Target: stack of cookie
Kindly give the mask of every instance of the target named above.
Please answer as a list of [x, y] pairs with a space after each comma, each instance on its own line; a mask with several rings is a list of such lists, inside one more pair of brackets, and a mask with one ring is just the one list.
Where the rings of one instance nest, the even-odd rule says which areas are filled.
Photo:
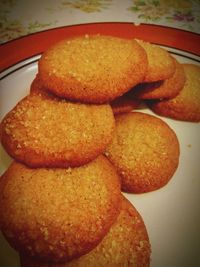
[[128, 40], [109, 36], [87, 35], [61, 41], [47, 50], [39, 60], [38, 73], [31, 85], [30, 94], [23, 99], [6, 115], [1, 124], [1, 141], [6, 151], [15, 160], [1, 178], [0, 183], [0, 227], [7, 240], [20, 254], [22, 266], [27, 267], [106, 266], [150, 266], [150, 244], [145, 224], [136, 209], [122, 196], [121, 192], [142, 193], [157, 190], [167, 184], [173, 176], [179, 164], [179, 143], [175, 132], [160, 118], [137, 111], [128, 113], [138, 106], [142, 100], [147, 100], [148, 105], [157, 113], [177, 119], [196, 121], [200, 120], [199, 66], [181, 64], [164, 49], [140, 40]]
[[138, 40], [139, 44], [144, 48], [147, 54], [149, 63], [148, 72], [143, 82], [137, 85], [131, 93], [139, 100], [147, 100], [146, 102], [151, 109], [159, 115], [169, 117], [178, 120], [194, 122], [200, 122], [200, 93], [199, 86], [200, 68], [198, 65], [190, 64], [181, 64], [173, 57], [166, 56], [167, 52], [163, 49], [159, 47], [143, 41]]
[[[156, 190], [167, 184], [172, 177], [178, 167], [180, 150], [178, 140], [173, 130], [163, 121], [159, 118], [141, 113], [133, 112], [128, 114], [124, 114], [116, 116], [116, 129], [113, 140], [106, 150], [106, 155], [116, 168], [119, 175], [120, 173], [122, 190], [126, 192], [137, 193], [142, 193]], [[148, 60], [148, 66], [146, 74], [142, 82], [138, 84], [128, 92], [129, 99], [134, 97], [135, 102], [145, 100], [148, 106], [157, 114], [179, 120], [195, 122], [200, 122], [200, 92], [199, 87], [200, 67], [192, 64], [181, 64], [175, 58], [162, 48], [141, 40], [136, 41], [143, 47], [146, 52]], [[129, 103], [127, 103], [127, 108], [129, 107]], [[125, 110], [123, 106], [121, 111]]]
[[[32, 84], [30, 94], [23, 99], [6, 115], [1, 124], [0, 132], [2, 145], [14, 161], [2, 176], [0, 182], [0, 224], [1, 230], [11, 246], [19, 252], [22, 266], [27, 267], [43, 267], [50, 266], [54, 267], [75, 266], [150, 266], [150, 243], [145, 225], [140, 215], [128, 200], [122, 196], [120, 179], [117, 169], [103, 154], [111, 143], [116, 130], [113, 112], [110, 103], [144, 80], [147, 70], [148, 63], [146, 51], [134, 40], [126, 40], [113, 37], [96, 35], [80, 37], [69, 40], [65, 40], [53, 46], [43, 54], [39, 62], [39, 72]], [[139, 102], [133, 99], [133, 103]]]
[[[128, 114], [121, 114], [116, 117], [116, 130], [112, 141], [106, 149], [106, 154], [117, 170], [121, 178], [121, 187], [123, 191], [133, 193], [142, 193], [156, 190], [167, 184], [172, 177], [178, 167], [180, 150], [178, 140], [174, 131], [161, 119], [147, 114], [136, 112], [132, 112]], [[164, 49], [160, 47], [141, 40], [136, 41], [142, 46], [146, 53], [148, 61], [147, 70], [144, 79], [128, 92], [125, 97], [129, 96], [129, 99], [134, 99], [134, 101], [142, 101], [142, 100], [158, 98], [159, 99], [175, 97], [183, 87], [185, 83], [185, 73], [182, 65]]]

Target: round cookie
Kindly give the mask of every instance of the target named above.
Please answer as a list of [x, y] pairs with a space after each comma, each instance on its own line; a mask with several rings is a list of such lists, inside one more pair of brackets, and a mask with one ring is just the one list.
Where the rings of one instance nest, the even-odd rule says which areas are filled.
[[144, 82], [153, 82], [163, 80], [170, 78], [173, 74], [175, 70], [175, 65], [173, 60], [169, 53], [164, 49], [156, 45], [140, 40], [137, 39], [137, 41], [145, 50], [147, 54], [148, 62], [148, 66], [147, 73], [143, 81]]
[[112, 226], [109, 232], [98, 246], [87, 254], [77, 259], [67, 263], [59, 264], [40, 262], [36, 259], [24, 256], [21, 256], [21, 261], [22, 267], [89, 267], [93, 266], [104, 267], [119, 267], [123, 266], [142, 267], [150, 267], [150, 244], [148, 236], [145, 225], [140, 215], [137, 211], [127, 199], [123, 198], [121, 211], [116, 221]]
[[103, 152], [108, 144], [112, 139], [113, 132], [115, 124], [113, 113], [110, 105], [92, 105], [77, 103], [73, 103], [60, 99], [56, 98], [46, 93], [44, 94], [32, 94], [26, 97], [17, 104], [15, 108], [6, 115], [1, 124], [1, 141], [3, 146], [11, 157], [32, 167], [56, 167], [79, 166], [88, 162], [95, 158]]
[[178, 62], [175, 58], [173, 58], [175, 66], [176, 66], [174, 74], [169, 78], [165, 80], [149, 83], [144, 83], [137, 85], [134, 89], [133, 93], [136, 98], [143, 99], [155, 99], [172, 98], [178, 95], [178, 94], [185, 84], [186, 78], [184, 70], [183, 65]]
[[179, 144], [175, 133], [165, 122], [158, 118], [147, 114], [137, 112], [133, 112], [116, 116], [116, 132], [112, 142], [107, 148], [106, 155], [116, 168], [121, 178], [122, 190], [126, 192], [141, 193], [152, 191], [163, 187], [170, 180], [177, 168], [179, 161]]
[[90, 36], [86, 35], [64, 40], [56, 44], [43, 53], [39, 61], [39, 72], [43, 85], [53, 93], [61, 97], [82, 102], [93, 103], [103, 103], [108, 102], [125, 93], [132, 87], [143, 80], [147, 69], [147, 57], [143, 48], [135, 41], [108, 36], [94, 35]]
[[196, 65], [192, 64], [183, 64], [184, 69], [186, 76], [186, 81], [184, 86], [178, 95], [174, 98], [168, 100], [158, 101], [153, 101], [148, 103], [149, 107], [156, 113], [160, 115], [183, 121], [200, 122], [200, 88], [199, 84], [200, 74], [200, 67]]
[[114, 115], [116, 115], [124, 113], [130, 112], [134, 109], [138, 108], [141, 102], [141, 100], [133, 98], [133, 97], [128, 94], [129, 92], [117, 98], [110, 103], [111, 107], [113, 111]]
[[14, 162], [11, 165], [1, 178], [0, 183], [0, 224], [1, 230], [12, 247], [20, 252], [43, 259], [55, 262], [60, 262], [67, 261], [80, 256], [88, 252], [96, 246], [103, 238], [107, 233], [119, 214], [120, 209], [121, 195], [119, 178], [114, 168], [108, 160], [103, 156], [99, 156], [98, 158], [86, 165], [76, 168], [61, 169], [57, 168], [52, 169], [44, 168], [31, 169], [20, 163]]

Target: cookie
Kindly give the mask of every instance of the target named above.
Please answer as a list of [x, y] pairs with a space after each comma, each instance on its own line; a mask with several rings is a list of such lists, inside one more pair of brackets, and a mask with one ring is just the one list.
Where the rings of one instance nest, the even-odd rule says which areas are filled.
[[200, 67], [196, 65], [192, 64], [183, 64], [184, 69], [186, 76], [186, 81], [184, 86], [178, 95], [174, 98], [168, 100], [148, 102], [149, 107], [156, 113], [160, 115], [164, 116], [183, 121], [200, 122], [200, 88], [199, 84], [200, 71]]
[[43, 259], [58, 262], [67, 261], [87, 253], [99, 243], [107, 233], [119, 214], [120, 210], [121, 195], [119, 178], [114, 168], [108, 160], [103, 156], [99, 156], [98, 158], [86, 165], [76, 168], [61, 169], [59, 168], [39, 168], [33, 169], [27, 167], [21, 163], [13, 162], [6, 172], [2, 176], [0, 182], [0, 226], [3, 233], [11, 246], [20, 252]]
[[116, 267], [127, 266], [140, 267], [138, 266], [146, 267], [150, 267], [150, 244], [147, 232], [145, 225], [141, 216], [131, 203], [127, 199], [123, 198], [121, 211], [116, 221], [112, 226], [109, 232], [102, 241], [97, 247], [87, 254], [77, 259], [67, 263], [61, 264], [57, 264], [41, 262], [35, 259], [21, 255], [21, 261], [22, 267], [89, 267], [93, 266], [104, 267], [104, 266], [111, 267], [115, 266]]
[[113, 113], [110, 105], [92, 105], [77, 103], [73, 103], [44, 94], [31, 94], [26, 97], [17, 104], [15, 108], [6, 115], [1, 124], [1, 142], [8, 154], [15, 159], [32, 167], [56, 167], [79, 166], [92, 160], [102, 153], [112, 139], [113, 132], [115, 124]]
[[135, 109], [138, 108], [141, 102], [141, 100], [134, 98], [133, 97], [129, 95], [129, 92], [117, 98], [110, 103], [111, 106], [113, 111], [114, 115], [116, 115], [124, 113], [130, 112]]
[[39, 72], [43, 85], [56, 95], [72, 100], [90, 103], [103, 103], [108, 102], [125, 93], [132, 87], [143, 80], [147, 69], [147, 56], [143, 48], [135, 41], [115, 37], [99, 35], [86, 35], [64, 40], [57, 43], [45, 52], [44, 52], [39, 61]]
[[121, 178], [122, 190], [126, 192], [141, 193], [152, 191], [160, 188], [167, 184], [177, 169], [179, 161], [179, 144], [175, 133], [165, 122], [158, 118], [147, 114], [137, 112], [133, 112], [116, 116], [116, 131], [112, 143], [107, 148], [106, 155], [116, 168]]
[[175, 66], [176, 66], [174, 74], [169, 78], [168, 79], [150, 83], [142, 83], [138, 85], [134, 88], [133, 93], [136, 98], [143, 99], [155, 99], [172, 98], [179, 94], [185, 83], [186, 79], [185, 73], [184, 70], [183, 65], [178, 62], [175, 58], [173, 58]]
[[148, 66], [147, 73], [143, 81], [144, 82], [153, 82], [163, 80], [170, 78], [173, 74], [175, 70], [175, 65], [173, 60], [169, 53], [164, 49], [156, 45], [140, 40], [137, 39], [137, 41], [145, 50], [147, 54], [148, 62]]

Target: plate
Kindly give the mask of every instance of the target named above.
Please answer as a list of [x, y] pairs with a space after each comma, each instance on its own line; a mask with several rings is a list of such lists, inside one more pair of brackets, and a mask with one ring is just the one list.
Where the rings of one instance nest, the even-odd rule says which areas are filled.
[[[200, 240], [199, 236], [200, 230], [200, 214], [199, 210], [200, 196], [200, 167], [199, 163], [200, 153], [200, 123], [195, 123], [178, 121], [162, 117], [160, 117], [174, 130], [180, 143], [180, 159], [179, 166], [173, 177], [166, 186], [156, 191], [139, 195], [129, 194], [124, 194], [133, 204], [141, 214], [147, 228], [152, 248], [151, 267], [184, 267], [189, 266], [193, 267], [200, 266], [200, 258], [199, 254]], [[40, 56], [39, 50], [43, 51], [44, 45], [40, 41], [51, 32], [48, 31], [14, 41], [14, 46], [18, 42], [24, 40], [25, 50], [24, 54], [19, 59], [19, 55], [11, 57], [0, 65], [2, 66], [0, 95], [1, 105], [0, 115], [1, 119], [19, 100], [29, 92], [30, 84], [37, 72], [37, 63]], [[200, 60], [198, 51], [194, 49], [194, 53], [185, 46], [184, 40], [180, 41], [177, 50], [175, 43], [171, 41], [171, 36], [166, 36], [163, 40], [163, 34], [159, 33], [157, 37], [154, 37], [154, 43], [160, 44], [177, 58], [179, 62], [192, 63], [200, 65]], [[82, 33], [97, 33], [111, 34], [112, 26], [114, 35], [121, 36], [126, 38], [133, 37], [140, 35], [140, 38], [147, 39], [145, 32], [141, 33], [127, 32], [132, 25], [120, 23], [121, 30], [116, 29], [116, 24], [102, 23], [103, 28], [96, 24], [89, 25], [82, 25]], [[5, 267], [20, 267], [17, 253], [9, 246], [2, 236], [0, 238], [0, 266]], [[1, 175], [6, 169], [12, 160], [1, 147], [0, 150], [0, 169]], [[28, 41], [34, 38], [38, 39], [37, 51], [31, 51], [29, 44], [26, 48]], [[70, 36], [77, 34], [76, 30], [77, 26], [65, 28], [65, 38], [68, 32]], [[9, 51], [10, 47], [13, 46], [13, 42], [6, 43], [3, 49]], [[146, 108], [139, 111], [159, 117]], [[183, 31], [163, 28], [169, 30], [180, 35]], [[60, 29], [53, 29], [54, 35], [60, 32]], [[191, 38], [190, 33], [183, 32], [189, 38]], [[79, 26], [78, 34], [81, 34], [81, 26]], [[109, 25], [109, 30], [105, 26]], [[159, 28], [156, 26], [155, 32]], [[151, 36], [149, 41], [153, 41]], [[45, 44], [53, 42], [51, 40]], [[180, 48], [182, 43], [183, 49]]]

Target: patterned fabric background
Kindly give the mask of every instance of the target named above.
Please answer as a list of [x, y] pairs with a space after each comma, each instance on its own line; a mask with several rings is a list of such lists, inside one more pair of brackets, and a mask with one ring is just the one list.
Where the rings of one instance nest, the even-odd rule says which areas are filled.
[[159, 24], [190, 31], [200, 33], [200, 0], [137, 0], [133, 1], [129, 0], [70, 0], [36, 0], [32, 1], [20, 0], [0, 0], [0, 42], [2, 43], [32, 33], [43, 30], [62, 26], [86, 23], [108, 21], [117, 22], [132, 22], [136, 24], [143, 23]]

